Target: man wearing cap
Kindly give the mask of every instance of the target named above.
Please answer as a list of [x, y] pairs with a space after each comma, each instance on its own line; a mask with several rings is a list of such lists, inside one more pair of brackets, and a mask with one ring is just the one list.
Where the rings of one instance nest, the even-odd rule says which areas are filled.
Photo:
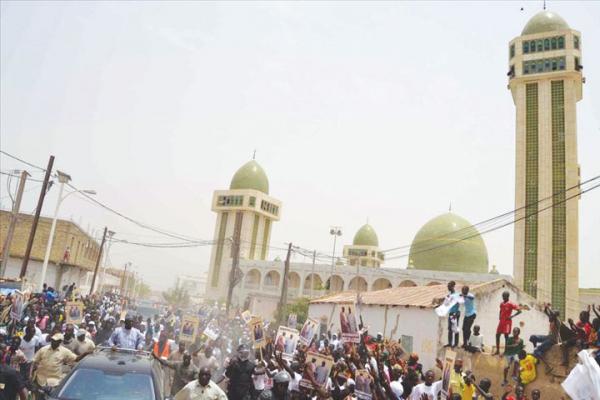
[[207, 368], [201, 368], [198, 375], [198, 379], [190, 382], [186, 385], [175, 395], [174, 400], [227, 400], [227, 396], [217, 384], [211, 380], [211, 371]]
[[65, 337], [60, 333], [54, 333], [51, 337], [51, 341], [50, 345], [45, 346], [36, 353], [33, 360], [33, 365], [32, 380], [41, 386], [56, 386], [64, 376], [62, 366], [66, 364], [72, 364], [80, 360], [87, 354], [83, 354], [78, 357], [72, 351], [60, 345]]
[[250, 399], [253, 387], [252, 375], [254, 370], [254, 363], [249, 360], [250, 351], [247, 345], [243, 344], [238, 347], [238, 355], [234, 357], [226, 369], [225, 374], [229, 380], [228, 389], [228, 396], [229, 400], [245, 400]]
[[88, 332], [81, 328], [77, 333], [73, 351], [75, 354], [80, 355], [85, 353], [89, 353], [93, 352], [95, 348], [95, 344], [91, 339], [86, 336]]
[[273, 378], [273, 385], [272, 389], [268, 389], [263, 391], [259, 396], [259, 400], [288, 400], [290, 396], [289, 395], [289, 386], [290, 378], [289, 374], [285, 371], [279, 371]]
[[145, 342], [144, 336], [138, 329], [133, 327], [133, 321], [131, 317], [127, 316], [124, 322], [124, 326], [116, 328], [108, 341], [110, 346], [126, 349], [137, 350], [143, 350]]

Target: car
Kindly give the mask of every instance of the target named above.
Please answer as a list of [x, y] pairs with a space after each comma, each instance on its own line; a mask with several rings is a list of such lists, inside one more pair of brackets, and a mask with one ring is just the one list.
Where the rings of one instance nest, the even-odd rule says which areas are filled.
[[164, 388], [164, 368], [146, 352], [122, 349], [98, 348], [95, 352], [82, 359], [59, 384], [55, 387], [44, 397], [48, 400], [168, 400]]

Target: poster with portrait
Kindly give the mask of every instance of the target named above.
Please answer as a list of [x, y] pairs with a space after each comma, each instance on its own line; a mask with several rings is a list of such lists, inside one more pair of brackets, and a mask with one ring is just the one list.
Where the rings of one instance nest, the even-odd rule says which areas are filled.
[[292, 313], [288, 315], [288, 321], [287, 326], [290, 328], [296, 329], [297, 327], [297, 314], [293, 313]]
[[66, 320], [66, 324], [73, 324], [77, 325], [81, 323], [83, 319], [84, 311], [84, 304], [81, 302], [66, 302], [65, 308]]
[[282, 352], [282, 358], [291, 362], [293, 360], [295, 351], [299, 340], [299, 334], [298, 330], [282, 326], [281, 325], [278, 329], [275, 341], [275, 352]]
[[25, 293], [18, 290], [14, 290], [12, 294], [12, 305], [10, 315], [13, 320], [20, 320], [22, 315], [25, 301]]
[[207, 337], [212, 340], [216, 340], [219, 336], [220, 335], [220, 331], [218, 323], [215, 319], [212, 319], [208, 324], [204, 330], [203, 333]]
[[199, 325], [199, 317], [192, 315], [185, 315], [181, 321], [181, 328], [180, 332], [179, 337], [180, 342], [193, 343], [195, 340]]
[[248, 325], [251, 333], [254, 344], [254, 349], [262, 348], [266, 343], [265, 332], [263, 324], [262, 318], [258, 317], [253, 317]]
[[252, 315], [250, 311], [248, 310], [246, 310], [241, 313], [241, 317], [244, 323], [247, 324], [251, 321], [252, 317]]
[[443, 361], [442, 387], [441, 393], [442, 399], [450, 399], [450, 389], [449, 391], [451, 373], [454, 367], [454, 363], [456, 358], [456, 352], [449, 349], [446, 349], [445, 355]]
[[360, 400], [372, 400], [372, 393], [371, 389], [372, 377], [368, 371], [364, 369], [356, 370], [355, 379], [355, 391], [356, 397]]
[[311, 318], [307, 318], [301, 330], [299, 335], [299, 339], [300, 343], [309, 346], [312, 341], [315, 335], [318, 335], [319, 323], [317, 320]]
[[356, 310], [354, 303], [349, 303], [345, 304], [340, 304], [340, 320], [341, 338], [342, 342], [347, 343], [360, 343], [360, 334], [358, 331], [358, 327], [355, 310]]
[[333, 357], [314, 352], [308, 352], [306, 355], [307, 364], [306, 365], [299, 385], [310, 389], [315, 389], [312, 382], [313, 380], [320, 388], [325, 388], [332, 367], [334, 363]]

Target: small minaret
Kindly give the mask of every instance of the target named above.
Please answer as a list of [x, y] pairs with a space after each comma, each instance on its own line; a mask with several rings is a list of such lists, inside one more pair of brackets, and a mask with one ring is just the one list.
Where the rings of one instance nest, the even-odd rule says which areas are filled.
[[231, 181], [229, 190], [218, 190], [213, 193], [212, 209], [217, 215], [214, 236], [215, 243], [212, 248], [207, 285], [207, 296], [214, 299], [222, 298], [226, 295], [232, 258], [232, 241], [236, 219], [241, 219], [240, 252], [240, 259], [255, 260], [266, 260], [268, 256], [272, 222], [280, 220], [281, 202], [269, 195], [269, 183], [266, 174], [262, 168], [255, 160], [251, 160], [238, 169]]
[[555, 13], [545, 10], [532, 17], [520, 35], [509, 43], [509, 84], [516, 110], [516, 155], [515, 206], [517, 210], [514, 234], [514, 273], [515, 283], [526, 292], [544, 302], [549, 302], [565, 316], [578, 315], [578, 197], [565, 201], [566, 197], [577, 196], [580, 179], [577, 150], [576, 104], [582, 97], [581, 35], [578, 31], [571, 29], [564, 19]]
[[343, 253], [349, 264], [353, 266], [359, 265], [366, 267], [380, 267], [384, 260], [384, 254], [379, 249], [378, 238], [376, 233], [372, 226], [367, 223], [360, 228], [355, 235], [353, 240], [353, 244], [344, 246]]

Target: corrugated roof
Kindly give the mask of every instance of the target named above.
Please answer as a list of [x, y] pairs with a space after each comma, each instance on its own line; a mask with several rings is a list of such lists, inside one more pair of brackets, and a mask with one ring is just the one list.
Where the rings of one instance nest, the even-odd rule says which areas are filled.
[[[448, 292], [446, 283], [441, 285], [427, 286], [400, 287], [361, 293], [361, 304], [371, 305], [417, 307], [426, 308], [435, 308]], [[346, 291], [315, 299], [310, 302], [311, 304], [328, 303], [351, 303], [356, 301], [356, 291]], [[503, 286], [509, 286], [516, 289], [511, 283], [503, 279], [499, 279], [492, 281], [475, 285], [469, 285], [471, 293], [475, 293], [487, 292]], [[456, 284], [456, 291], [460, 292], [462, 285]]]

